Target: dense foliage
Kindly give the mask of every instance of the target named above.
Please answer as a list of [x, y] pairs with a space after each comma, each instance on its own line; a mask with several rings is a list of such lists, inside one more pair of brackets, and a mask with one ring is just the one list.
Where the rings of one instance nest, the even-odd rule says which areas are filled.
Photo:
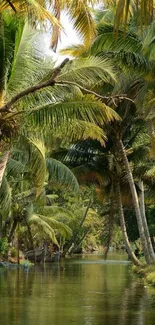
[[[49, 1], [52, 9], [48, 10], [45, 2], [32, 2], [31, 6], [25, 1], [20, 2], [16, 1], [2, 1], [0, 8], [0, 56], [1, 60], [0, 81], [0, 235], [0, 254], [5, 257], [12, 249], [12, 256], [19, 255], [19, 251], [35, 250], [46, 243], [62, 251], [64, 255], [81, 251], [82, 247], [92, 251], [104, 246], [106, 258], [110, 246], [117, 248], [125, 247], [129, 256], [136, 265], [140, 264], [132, 249], [137, 246], [143, 253], [147, 263], [151, 264], [155, 262], [154, 247], [155, 224], [154, 219], [155, 182], [154, 153], [154, 77], [154, 17], [149, 9], [155, 4], [150, 0], [147, 13], [149, 18], [146, 25], [145, 14], [141, 11], [141, 20], [137, 19], [143, 0], [137, 8], [134, 1], [127, 1], [120, 8], [120, 2], [105, 1], [106, 10], [97, 10], [92, 12], [91, 1], [72, 1], [66, 7], [64, 1]], [[71, 55], [73, 59], [66, 58], [59, 65], [45, 52], [43, 34], [48, 27], [47, 19], [52, 25], [52, 48], [56, 49], [61, 28], [60, 15], [65, 8], [73, 19], [75, 29], [83, 34], [83, 44], [66, 49], [62, 52]], [[123, 21], [119, 18], [123, 12]], [[14, 252], [14, 248], [18, 250], [18, 255]], [[27, 11], [29, 19], [25, 19]]]

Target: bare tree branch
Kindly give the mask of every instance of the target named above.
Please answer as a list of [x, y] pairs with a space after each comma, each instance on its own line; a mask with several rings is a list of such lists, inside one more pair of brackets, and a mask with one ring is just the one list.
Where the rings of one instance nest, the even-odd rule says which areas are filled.
[[124, 99], [133, 103], [135, 102], [130, 98], [126, 97], [126, 94], [123, 94], [111, 96], [103, 96], [97, 93], [82, 86], [74, 82], [70, 81], [55, 81], [55, 84], [66, 85], [71, 85], [76, 86], [83, 91], [89, 94], [91, 94], [98, 98], [103, 100], [104, 102], [108, 102], [112, 101], [115, 106], [117, 106], [116, 102], [114, 101], [117, 99], [122, 100]]

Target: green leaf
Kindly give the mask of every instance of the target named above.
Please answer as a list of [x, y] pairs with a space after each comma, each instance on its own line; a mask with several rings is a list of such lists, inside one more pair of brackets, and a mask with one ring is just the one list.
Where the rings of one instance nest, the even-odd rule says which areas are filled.
[[77, 191], [79, 190], [79, 186], [75, 176], [74, 175], [71, 170], [62, 163], [61, 162], [56, 160], [56, 159], [51, 158], [47, 158], [46, 161], [47, 171], [48, 169], [49, 175], [49, 181], [55, 181], [70, 188], [71, 189], [76, 192]]

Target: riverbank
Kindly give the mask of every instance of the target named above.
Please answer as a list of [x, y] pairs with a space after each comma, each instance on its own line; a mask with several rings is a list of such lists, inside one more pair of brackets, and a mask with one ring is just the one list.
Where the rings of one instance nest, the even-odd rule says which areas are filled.
[[132, 265], [132, 269], [135, 274], [139, 277], [144, 279], [145, 283], [146, 283], [154, 287], [155, 287], [155, 265], [149, 265], [151, 266], [145, 265], [143, 265], [140, 267], [134, 265], [133, 267]]
[[0, 268], [15, 268], [20, 267], [27, 268], [34, 265], [34, 264], [27, 260], [23, 260], [25, 261], [21, 261], [19, 265], [17, 262], [1, 261], [0, 262]]

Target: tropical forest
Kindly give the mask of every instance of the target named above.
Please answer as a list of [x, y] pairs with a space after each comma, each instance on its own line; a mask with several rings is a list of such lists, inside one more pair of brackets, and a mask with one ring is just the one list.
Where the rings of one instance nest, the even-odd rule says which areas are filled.
[[0, 324], [7, 325], [150, 325], [155, 324], [155, 0], [0, 0]]

